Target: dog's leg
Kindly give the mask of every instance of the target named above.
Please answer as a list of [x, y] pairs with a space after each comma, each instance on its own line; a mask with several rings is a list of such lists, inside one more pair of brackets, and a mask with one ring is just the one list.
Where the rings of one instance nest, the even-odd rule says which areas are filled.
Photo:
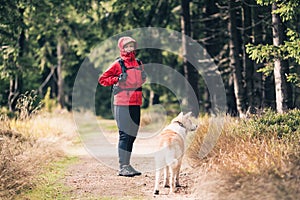
[[159, 183], [160, 177], [161, 169], [156, 169], [155, 181], [154, 194], [154, 195], [158, 195], [159, 193]]
[[175, 192], [175, 181], [176, 175], [175, 166], [170, 166], [170, 189], [169, 194], [174, 194]]
[[179, 182], [179, 174], [180, 170], [178, 169], [177, 168], [176, 177], [176, 182], [175, 183], [176, 187], [181, 187], [180, 183]]
[[164, 169], [164, 187], [168, 188], [169, 186], [170, 188], [169, 183], [169, 166], [166, 166]]
[[181, 187], [179, 181], [180, 168], [181, 168], [182, 159], [180, 159], [178, 164], [176, 168], [177, 172], [176, 173], [176, 187]]

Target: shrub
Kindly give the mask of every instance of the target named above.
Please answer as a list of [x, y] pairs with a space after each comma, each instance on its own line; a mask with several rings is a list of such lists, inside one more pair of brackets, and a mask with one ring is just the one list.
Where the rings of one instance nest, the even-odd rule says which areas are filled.
[[43, 120], [36, 117], [24, 120], [2, 118], [0, 121], [0, 199], [14, 199], [15, 195], [16, 195], [35, 186], [37, 175], [38, 175], [46, 164], [62, 157], [64, 155], [58, 146], [51, 139], [57, 136], [57, 130], [52, 129], [49, 123], [52, 123], [51, 120], [44, 118]]
[[268, 110], [261, 116], [253, 116], [252, 118], [243, 120], [238, 120], [231, 118], [226, 118], [221, 135], [213, 149], [204, 159], [200, 159], [201, 149], [205, 144], [203, 145], [209, 125], [214, 122], [210, 121], [206, 118], [202, 119], [202, 124], [197, 131], [188, 151], [188, 154], [193, 164], [201, 165], [207, 161], [212, 162], [215, 167], [224, 169], [228, 172], [232, 172], [238, 174], [259, 174], [268, 173], [275, 174], [279, 176], [284, 176], [291, 167], [300, 161], [300, 148], [299, 144], [300, 140], [300, 131], [299, 126], [300, 118], [300, 114], [299, 110], [292, 110], [285, 114], [279, 114]]
[[28, 91], [23, 94], [21, 94], [17, 101], [16, 108], [19, 112], [18, 115], [18, 119], [19, 119], [23, 120], [31, 117], [32, 115], [37, 114], [37, 112], [41, 109], [42, 105], [34, 91], [32, 90], [33, 91]]
[[300, 130], [300, 110], [296, 109], [292, 110], [289, 111], [289, 112], [282, 114], [277, 113], [271, 110], [266, 110], [263, 115], [259, 117], [255, 116], [243, 122], [243, 127], [248, 127], [245, 129], [247, 132], [251, 132], [254, 136], [265, 136], [271, 134], [271, 135], [275, 134], [278, 138], [289, 137], [293, 137], [294, 134], [299, 134]]
[[[249, 119], [240, 120], [228, 117], [225, 118], [225, 122], [221, 133], [214, 147], [205, 157], [201, 157], [205, 144], [208, 128], [213, 123], [217, 124], [214, 120], [210, 120], [206, 117], [200, 119], [202, 123], [195, 135], [187, 152], [187, 155], [193, 166], [197, 168], [199, 180], [197, 180], [195, 186], [196, 196], [203, 195], [202, 188], [208, 193], [216, 193], [215, 188], [218, 188], [217, 196], [221, 199], [294, 199], [300, 195], [299, 185], [300, 175], [299, 165], [300, 161], [300, 132], [299, 127], [300, 114], [299, 110], [292, 110], [285, 114], [278, 114], [268, 109], [262, 116], [253, 116]], [[216, 133], [221, 129], [215, 129]]]

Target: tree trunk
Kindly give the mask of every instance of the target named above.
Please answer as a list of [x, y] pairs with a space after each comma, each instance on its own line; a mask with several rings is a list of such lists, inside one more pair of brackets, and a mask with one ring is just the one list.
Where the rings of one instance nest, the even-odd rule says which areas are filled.
[[152, 90], [150, 92], [150, 97], [148, 98], [150, 98], [149, 102], [149, 106], [156, 105], [156, 104], [160, 104], [159, 96], [160, 98], [160, 96]]
[[188, 111], [192, 111], [192, 113], [196, 116], [198, 116], [199, 112], [199, 107], [198, 102], [194, 102], [193, 99], [195, 98], [189, 98], [189, 95], [196, 95], [196, 99], [199, 99], [199, 93], [198, 84], [199, 76], [198, 72], [188, 61], [187, 57], [193, 55], [193, 52], [189, 52], [189, 47], [186, 40], [186, 36], [190, 37], [191, 36], [191, 32], [190, 11], [190, 4], [189, 6], [190, 1], [188, 0], [182, 0], [181, 3], [181, 12], [182, 10], [181, 19], [181, 25], [182, 39], [183, 59], [183, 63], [184, 75], [186, 79], [191, 86], [193, 90], [194, 91], [189, 91], [187, 86], [185, 87], [185, 91], [186, 91], [188, 95], [183, 99], [183, 106], [187, 106]]
[[[263, 64], [254, 62], [253, 65], [253, 73], [252, 77], [248, 77], [252, 79], [253, 88], [252, 86], [252, 93], [249, 95], [252, 97], [252, 101], [250, 105], [254, 107], [259, 109], [263, 108], [262, 102], [263, 92], [262, 73], [257, 72], [262, 66], [263, 68]], [[253, 27], [252, 32], [253, 38], [252, 43], [256, 45], [260, 44], [263, 42], [262, 33], [263, 30], [262, 23], [257, 23], [263, 18], [259, 16], [258, 9], [260, 9], [256, 7], [252, 7], [251, 11], [252, 27]], [[252, 5], [254, 3], [253, 0], [251, 0], [250, 4]]]
[[[289, 107], [289, 101], [288, 86], [286, 78], [286, 74], [288, 74], [288, 63], [282, 59], [280, 58], [276, 58], [274, 62], [274, 77], [275, 81], [276, 101], [276, 106], [277, 112], [282, 113], [284, 113]], [[272, 22], [273, 40], [273, 44], [276, 48], [277, 47], [283, 44], [284, 40], [284, 29], [283, 24], [278, 14], [272, 14]], [[273, 2], [272, 7], [272, 11], [276, 10], [277, 8], [277, 4]]]
[[255, 71], [253, 62], [249, 57], [249, 56], [246, 52], [246, 46], [249, 42], [250, 44], [251, 28], [251, 8], [248, 6], [252, 4], [252, 0], [245, 0], [245, 2], [242, 6], [242, 23], [243, 27], [242, 32], [242, 36], [243, 46], [242, 44], [243, 65], [245, 73], [245, 79], [246, 85], [245, 90], [248, 101], [249, 110], [251, 113], [260, 105], [255, 102], [256, 95], [255, 93], [254, 82], [255, 80], [253, 79], [254, 75], [258, 72]]
[[64, 96], [64, 82], [62, 72], [62, 56], [63, 58], [62, 50], [62, 46], [60, 40], [58, 40], [57, 47], [57, 80], [58, 93], [57, 97], [58, 101], [59, 104], [62, 109], [65, 107]]
[[[8, 106], [10, 111], [14, 111], [17, 99], [22, 90], [22, 80], [21, 67], [18, 61], [18, 60], [24, 56], [25, 46], [25, 31], [23, 27], [22, 28], [22, 29], [18, 39], [18, 45], [19, 51], [17, 59], [16, 58], [17, 61], [14, 61], [15, 67], [16, 67], [11, 78], [10, 79], [10, 85], [8, 99]], [[19, 8], [19, 12], [21, 17], [21, 24], [24, 24], [24, 19], [23, 17], [25, 10], [24, 8]]]
[[17, 98], [20, 93], [19, 88], [19, 79], [18, 75], [14, 75], [16, 76], [10, 78], [10, 85], [8, 99], [8, 103], [9, 111], [15, 111], [15, 107]]
[[228, 106], [227, 114], [228, 112], [230, 116], [237, 116], [238, 114], [236, 102], [236, 99], [234, 91], [234, 81], [233, 74], [231, 74], [230, 78], [229, 76], [228, 84], [226, 89], [227, 103], [227, 108]]
[[246, 109], [244, 83], [242, 72], [242, 68], [241, 63], [239, 59], [239, 48], [241, 45], [238, 40], [238, 35], [236, 27], [237, 27], [236, 20], [236, 9], [235, 5], [234, 0], [230, 0], [229, 3], [229, 20], [228, 27], [230, 39], [229, 41], [230, 55], [230, 65], [233, 70], [234, 91], [236, 99], [236, 103], [239, 116], [242, 117], [244, 116]]
[[[296, 86], [295, 85], [294, 94], [293, 107], [300, 108], [300, 87]], [[300, 33], [300, 11], [297, 15], [296, 20], [297, 18], [296, 23], [296, 32], [299, 33]], [[296, 72], [299, 76], [300, 74], [300, 67], [297, 67], [296, 70]]]

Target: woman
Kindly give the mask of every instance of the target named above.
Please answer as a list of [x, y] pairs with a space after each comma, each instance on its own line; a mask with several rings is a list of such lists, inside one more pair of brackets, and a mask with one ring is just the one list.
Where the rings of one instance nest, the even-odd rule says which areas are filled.
[[141, 172], [135, 170], [130, 164], [130, 159], [133, 145], [139, 128], [140, 120], [140, 107], [142, 104], [142, 85], [145, 81], [146, 77], [141, 64], [140, 61], [135, 59], [135, 51], [137, 44], [133, 38], [127, 36], [125, 37], [121, 37], [118, 41], [118, 46], [120, 50], [120, 58], [111, 64], [111, 66], [99, 77], [99, 83], [103, 86], [110, 86], [114, 85], [114, 113], [117, 123], [119, 131], [119, 136], [118, 151], [120, 168], [119, 173], [120, 176], [125, 176], [129, 177], [141, 175]]

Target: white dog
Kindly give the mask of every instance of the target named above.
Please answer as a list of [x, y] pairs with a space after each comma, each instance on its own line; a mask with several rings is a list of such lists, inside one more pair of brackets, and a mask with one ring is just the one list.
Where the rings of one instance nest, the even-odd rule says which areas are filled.
[[156, 173], [154, 193], [155, 195], [159, 195], [159, 182], [161, 170], [165, 169], [164, 170], [164, 186], [166, 187], [170, 186], [170, 194], [175, 193], [175, 186], [179, 186], [179, 173], [182, 161], [183, 156], [185, 151], [185, 144], [187, 132], [196, 130], [197, 125], [193, 124], [190, 118], [192, 113], [190, 112], [185, 115], [181, 112], [178, 116], [171, 121], [170, 125], [164, 128], [164, 129], [159, 136], [159, 150], [155, 157], [156, 169]]

